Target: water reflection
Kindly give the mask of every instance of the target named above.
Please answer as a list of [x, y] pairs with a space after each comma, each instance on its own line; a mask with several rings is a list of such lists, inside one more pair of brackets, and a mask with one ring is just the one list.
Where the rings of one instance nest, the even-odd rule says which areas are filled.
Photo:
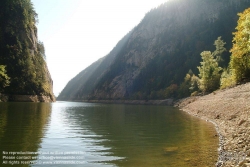
[[218, 139], [213, 135], [216, 133], [212, 125], [179, 111], [175, 108], [162, 106], [141, 106], [119, 105], [101, 105], [87, 104], [90, 106], [81, 106], [83, 104], [79, 104], [79, 106], [71, 109], [67, 110], [65, 115], [69, 124], [73, 127], [79, 130], [77, 133], [82, 135], [82, 141], [84, 144], [88, 134], [91, 140], [95, 141], [95, 145], [101, 148], [93, 148], [92, 152], [98, 152], [105, 153], [105, 156], [121, 157], [121, 159], [117, 159], [106, 161], [106, 162], [101, 159], [103, 162], [119, 166], [173, 166], [191, 166], [214, 166], [215, 162], [217, 159], [217, 149]]
[[[73, 160], [84, 164], [74, 164], [73, 167], [84, 166], [108, 166], [115, 166], [111, 164], [105, 162], [116, 160], [122, 158], [117, 156], [107, 156], [106, 151], [111, 149], [101, 144], [106, 139], [100, 134], [95, 133], [91, 128], [88, 122], [88, 117], [85, 116], [86, 112], [84, 111], [89, 108], [91, 113], [96, 105], [83, 103], [57, 102], [52, 105], [52, 109], [51, 120], [47, 130], [44, 136], [43, 141], [39, 150], [41, 152], [55, 152], [59, 151], [63, 153], [68, 151], [73, 152], [77, 152], [79, 151], [84, 153], [84, 158]], [[33, 167], [46, 166], [52, 166], [50, 165], [43, 165], [35, 164], [37, 165], [32, 165]], [[53, 164], [54, 167], [61, 166], [63, 164]], [[79, 156], [76, 154], [70, 154], [73, 156]], [[71, 164], [63, 166], [73, 166]]]
[[[51, 108], [51, 104], [47, 103], [0, 103], [0, 142], [1, 154], [0, 161], [2, 165], [2, 151], [30, 151], [37, 152], [38, 148], [40, 147], [41, 139], [44, 133], [44, 129], [48, 123], [50, 118]], [[17, 165], [20, 166], [29, 166], [27, 165]], [[9, 165], [4, 165], [7, 166]]]
[[[68, 152], [80, 151], [85, 154], [80, 161], [84, 164], [66, 165], [62, 165], [65, 167], [71, 166], [78, 167], [82, 166], [93, 167], [99, 166], [106, 167], [116, 166], [127, 167], [149, 167], [153, 166], [162, 167], [178, 167], [209, 166], [214, 166], [217, 156], [217, 151], [218, 139], [213, 135], [216, 133], [212, 125], [198, 119], [190, 116], [172, 107], [160, 106], [126, 105], [112, 105], [63, 102], [52, 103], [54, 104], [38, 103], [0, 103], [0, 146], [1, 150], [10, 151], [59, 152]], [[43, 167], [48, 166], [59, 167], [63, 164], [43, 165], [45, 164], [36, 164], [31, 167]], [[52, 160], [47, 161], [52, 163]]]

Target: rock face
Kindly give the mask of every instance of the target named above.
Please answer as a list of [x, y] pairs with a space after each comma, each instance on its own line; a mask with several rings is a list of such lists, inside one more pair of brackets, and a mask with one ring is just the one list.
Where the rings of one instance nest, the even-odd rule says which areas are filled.
[[[221, 35], [223, 40], [228, 43], [227, 48], [229, 51], [232, 38], [232, 33], [235, 29], [238, 17], [237, 13], [250, 6], [250, 1], [244, 0], [243, 1], [233, 0], [228, 1], [224, 0], [170, 0], [155, 9], [150, 10], [138, 25], [120, 41], [114, 49], [107, 56], [103, 58], [98, 67], [90, 73], [88, 69], [94, 67], [99, 63], [97, 62], [86, 69], [69, 82], [58, 98], [58, 100], [73, 100], [94, 99], [98, 100], [141, 99], [153, 99], [155, 92], [163, 90], [172, 85], [179, 85], [182, 81], [189, 69], [196, 71], [200, 61], [200, 53], [205, 50], [213, 50], [213, 42]], [[83, 82], [82, 86], [79, 82], [77, 87], [73, 86], [73, 80]], [[101, 71], [94, 73], [99, 67], [103, 67]], [[224, 60], [229, 61], [229, 52]], [[72, 95], [71, 91], [78, 91]], [[88, 76], [93, 76], [90, 80]]]
[[0, 48], [1, 52], [0, 59], [0, 64], [6, 66], [7, 74], [10, 78], [10, 85], [8, 86], [0, 93], [4, 94], [1, 99], [4, 101], [7, 99], [13, 101], [56, 101], [53, 92], [53, 82], [46, 63], [45, 52], [44, 47], [42, 43], [38, 41], [36, 23], [37, 19], [37, 15], [34, 10], [33, 6], [30, 0], [20, 1], [14, 1], [2, 0], [0, 8], [0, 20], [1, 24], [0, 31]]
[[[43, 79], [45, 89], [44, 91], [46, 92], [38, 92], [38, 95], [32, 95], [34, 96], [26, 95], [20, 95], [10, 96], [11, 101], [20, 101], [39, 102], [52, 102], [56, 101], [56, 99], [53, 93], [53, 81], [47, 66], [47, 62], [43, 62], [40, 70], [43, 71], [44, 78]], [[25, 34], [23, 38], [28, 40], [28, 46], [30, 54], [31, 57], [35, 57], [38, 56], [38, 52], [39, 52], [38, 48], [38, 44], [37, 29], [35, 25], [34, 25], [33, 29], [31, 29]], [[41, 54], [46, 54], [44, 53], [43, 53]]]

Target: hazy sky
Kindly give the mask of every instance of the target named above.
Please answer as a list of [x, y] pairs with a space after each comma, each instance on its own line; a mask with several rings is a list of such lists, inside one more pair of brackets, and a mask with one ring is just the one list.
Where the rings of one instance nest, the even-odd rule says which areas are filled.
[[141, 21], [147, 12], [168, 0], [32, 0], [36, 11], [38, 14], [39, 23], [37, 24], [38, 30], [38, 39], [44, 43], [48, 67], [54, 82], [54, 92], [56, 96], [66, 86], [67, 82], [84, 69], [100, 58], [108, 54], [122, 37], [125, 35]]

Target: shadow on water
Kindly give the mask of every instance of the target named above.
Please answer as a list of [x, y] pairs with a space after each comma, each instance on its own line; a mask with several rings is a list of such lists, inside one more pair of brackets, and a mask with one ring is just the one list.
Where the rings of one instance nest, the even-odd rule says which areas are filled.
[[86, 137], [94, 141], [96, 146], [102, 146], [102, 149], [92, 150], [95, 152], [99, 152], [105, 156], [121, 157], [122, 158], [106, 161], [102, 161], [99, 163], [106, 163], [118, 166], [137, 166], [135, 167], [146, 166], [188, 167], [199, 166], [214, 166], [217, 159], [217, 154], [218, 138], [215, 136], [216, 132], [213, 125], [204, 121], [191, 116], [172, 107], [160, 106], [125, 105], [112, 105], [88, 104], [86, 107], [79, 103], [79, 107], [74, 107], [65, 111], [67, 119], [75, 128], [81, 129], [83, 130], [77, 132], [82, 135], [82, 142], [86, 142]]
[[51, 110], [51, 104], [47, 103], [0, 103], [0, 149], [1, 147], [0, 161], [2, 166], [17, 166], [24, 167], [30, 165], [8, 165], [2, 164], [3, 160], [3, 151], [10, 152], [15, 152], [26, 151], [37, 152], [40, 146], [41, 140], [44, 134], [44, 128], [48, 123], [50, 118]]

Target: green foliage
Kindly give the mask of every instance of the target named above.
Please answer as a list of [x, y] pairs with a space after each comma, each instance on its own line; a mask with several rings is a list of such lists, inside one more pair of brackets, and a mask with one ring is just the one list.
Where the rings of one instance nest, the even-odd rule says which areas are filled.
[[199, 90], [203, 92], [203, 93], [207, 92], [211, 92], [219, 88], [220, 82], [221, 71], [222, 69], [223, 68], [219, 67], [219, 63], [223, 63], [223, 59], [222, 58], [223, 54], [226, 50], [227, 49], [223, 46], [226, 44], [221, 38], [222, 37], [218, 37], [217, 40], [215, 40], [214, 44], [216, 48], [214, 52], [212, 53], [209, 51], [203, 51], [201, 54], [202, 62], [200, 62], [201, 66], [198, 67], [199, 73], [199, 77], [195, 76], [192, 71], [189, 71], [185, 78], [184, 77], [184, 81], [180, 86], [179, 95], [180, 97], [185, 96], [187, 96], [191, 94], [192, 96], [198, 94]]
[[172, 84], [164, 90], [164, 97], [167, 98], [172, 98], [177, 97], [178, 85], [176, 84]]
[[230, 50], [232, 54], [231, 57], [230, 64], [230, 68], [232, 72], [232, 75], [234, 82], [238, 83], [245, 79], [249, 79], [250, 77], [250, 28], [250, 8], [249, 8], [244, 11], [244, 12], [239, 14], [240, 18], [239, 16], [238, 24], [236, 28], [237, 31], [234, 34], [233, 42], [233, 46], [231, 50]]
[[233, 77], [232, 71], [229, 69], [224, 69], [222, 75], [221, 74], [220, 84], [220, 88], [222, 89], [235, 86], [236, 84], [236, 83]]
[[39, 41], [38, 40], [37, 46], [37, 50], [40, 55], [45, 59], [43, 60], [46, 60], [45, 49], [43, 42]]
[[212, 54], [219, 64], [223, 62], [224, 61], [223, 58], [223, 53], [228, 50], [224, 47], [226, 43], [227, 42], [224, 42], [221, 38], [221, 36], [216, 39], [218, 40], [215, 40], [214, 44], [216, 48], [216, 49]]
[[193, 94], [192, 92], [190, 96], [196, 96], [200, 93], [198, 91], [194, 91]]
[[191, 71], [193, 70], [189, 70], [189, 71], [186, 75], [184, 79], [184, 82], [181, 83], [178, 91], [178, 96], [179, 98], [184, 97], [190, 96], [190, 94], [192, 94], [194, 92], [199, 90], [198, 86], [199, 84], [199, 78]]
[[2, 92], [5, 87], [8, 86], [9, 86], [10, 82], [10, 79], [6, 73], [5, 66], [4, 65], [0, 65], [0, 92]]
[[53, 96], [50, 77], [47, 68], [45, 60], [45, 51], [44, 47], [42, 43], [36, 41], [37, 35], [37, 30], [36, 25], [37, 19], [37, 15], [30, 0], [2, 0], [0, 7], [0, 20], [1, 24], [0, 29], [0, 60], [1, 64], [5, 64], [6, 66], [7, 73], [10, 78], [10, 82], [9, 86], [5, 88], [3, 93], [14, 94], [45, 95], [49, 95]]
[[[145, 99], [154, 99], [152, 100], [162, 99], [173, 98], [177, 97], [178, 91], [178, 85], [176, 84], [171, 84], [171, 85], [167, 87], [164, 89], [163, 89], [156, 91], [151, 91], [149, 96], [146, 97], [147, 98], [143, 97], [142, 100]], [[144, 95], [145, 96], [145, 92]]]
[[200, 85], [199, 81], [200, 82], [199, 78], [195, 75], [193, 74], [191, 78], [191, 87], [189, 88], [191, 91], [192, 92], [200, 90], [199, 89], [199, 83]]
[[249, 56], [243, 56], [240, 58], [232, 55], [231, 57], [230, 66], [232, 70], [232, 72], [233, 78], [236, 83], [238, 83], [242, 81], [246, 80], [250, 78], [250, 61]]
[[222, 68], [218, 66], [218, 63], [210, 51], [205, 51], [201, 53], [202, 60], [201, 64], [202, 65], [198, 67], [200, 80], [199, 83], [199, 89], [203, 92], [211, 92], [219, 88], [220, 84], [220, 79], [221, 73]]

